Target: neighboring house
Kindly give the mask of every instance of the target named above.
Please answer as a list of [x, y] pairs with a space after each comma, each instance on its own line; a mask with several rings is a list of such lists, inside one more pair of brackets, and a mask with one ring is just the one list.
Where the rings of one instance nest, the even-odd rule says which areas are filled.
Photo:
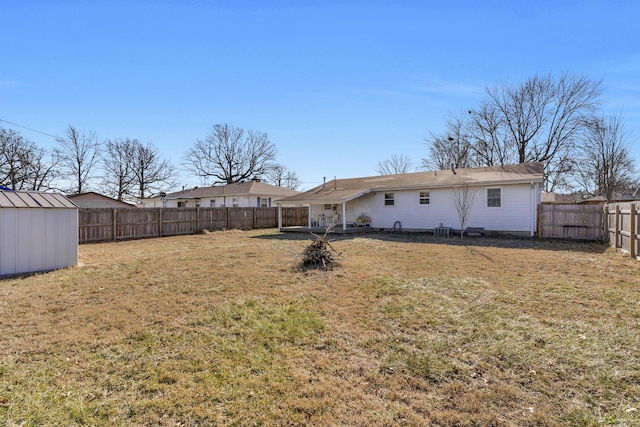
[[111, 198], [95, 192], [86, 192], [68, 196], [66, 197], [81, 208], [134, 208], [134, 205]]
[[[596, 196], [592, 197], [569, 194], [571, 195], [556, 194], [553, 192], [542, 192], [541, 204], [570, 204], [593, 205], [600, 205], [605, 204], [608, 202], [606, 197], [602, 196]], [[640, 187], [639, 189], [627, 191], [620, 193], [613, 193], [612, 200], [608, 201], [611, 203], [618, 202], [630, 202], [640, 200]]]
[[430, 231], [440, 227], [456, 229], [460, 228], [459, 216], [454, 205], [454, 189], [464, 185], [476, 196], [473, 205], [465, 222], [466, 226], [483, 228], [488, 232], [496, 232], [528, 236], [535, 236], [537, 220], [537, 208], [540, 203], [540, 195], [543, 182], [543, 165], [538, 163], [436, 171], [334, 180], [300, 194], [278, 201], [279, 206], [309, 205], [309, 227], [317, 224], [317, 218], [337, 218], [337, 226], [345, 229], [355, 224], [360, 225], [363, 217], [372, 228], [385, 229], [399, 228], [403, 230]]
[[629, 191], [614, 195], [614, 202], [623, 202], [627, 201], [631, 202], [640, 200], [640, 187], [637, 188], [637, 189]]
[[570, 194], [570, 195], [561, 194], [557, 194], [554, 192], [543, 192], [541, 195], [541, 204], [572, 204], [593, 205], [597, 205], [601, 204], [606, 203], [606, 198], [602, 196], [588, 197], [586, 196]]
[[145, 208], [164, 207], [172, 208], [201, 207], [270, 207], [275, 206], [275, 202], [283, 198], [298, 195], [298, 191], [263, 183], [255, 179], [247, 182], [236, 183], [218, 186], [198, 187], [188, 190], [167, 194], [163, 197], [149, 198], [141, 201]]

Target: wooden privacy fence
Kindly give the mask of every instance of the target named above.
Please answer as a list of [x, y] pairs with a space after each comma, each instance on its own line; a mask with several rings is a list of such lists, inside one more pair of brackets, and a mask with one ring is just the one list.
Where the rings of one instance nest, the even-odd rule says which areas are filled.
[[[205, 230], [272, 228], [278, 226], [278, 208], [272, 207], [235, 208], [231, 207], [223, 208], [97, 208], [79, 209], [79, 243], [133, 239], [191, 234]], [[282, 207], [282, 226], [289, 226], [307, 225], [308, 213], [308, 207]]]
[[606, 228], [611, 246], [629, 254], [633, 258], [640, 259], [640, 249], [639, 212], [640, 204], [637, 202], [626, 202], [624, 203], [613, 203], [607, 204], [605, 208]]
[[543, 204], [539, 206], [538, 217], [538, 236], [544, 238], [556, 238], [600, 241], [604, 240], [603, 211], [602, 205], [564, 204]]

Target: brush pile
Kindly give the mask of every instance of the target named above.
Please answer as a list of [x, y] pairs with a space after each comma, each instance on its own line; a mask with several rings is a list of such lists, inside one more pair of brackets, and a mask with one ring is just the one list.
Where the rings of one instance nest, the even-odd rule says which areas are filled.
[[306, 269], [311, 269], [332, 270], [336, 263], [334, 255], [338, 252], [331, 246], [326, 237], [329, 230], [328, 228], [326, 233], [322, 236], [312, 233], [316, 238], [316, 240], [306, 247], [302, 255], [302, 267]]

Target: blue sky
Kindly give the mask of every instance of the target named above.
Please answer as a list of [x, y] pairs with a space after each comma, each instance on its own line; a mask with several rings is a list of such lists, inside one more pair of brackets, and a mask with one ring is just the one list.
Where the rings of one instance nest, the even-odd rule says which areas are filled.
[[[443, 131], [447, 116], [479, 106], [486, 86], [517, 82], [536, 74], [571, 72], [604, 82], [603, 112], [621, 114], [632, 139], [634, 157], [640, 159], [640, 1], [405, 1], [330, 1], [187, 1], [160, 0], [62, 1], [0, 0], [0, 121], [0, 126], [20, 131], [22, 135], [47, 148], [54, 145], [54, 138], [6, 123], [11, 122], [53, 135], [62, 135], [69, 124], [86, 131], [95, 130], [102, 139], [128, 137], [155, 144], [166, 158], [179, 167], [185, 151], [219, 122], [266, 132], [278, 150], [278, 161], [301, 176], [304, 190], [327, 179], [374, 175], [377, 163], [395, 154], [410, 156], [417, 167], [427, 153], [424, 138], [431, 132]], [[200, 185], [198, 179], [183, 174], [181, 184]]]

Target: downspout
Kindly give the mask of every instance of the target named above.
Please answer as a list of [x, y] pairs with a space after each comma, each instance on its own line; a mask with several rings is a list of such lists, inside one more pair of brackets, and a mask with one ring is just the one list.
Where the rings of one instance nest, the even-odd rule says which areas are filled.
[[530, 220], [530, 238], [535, 236], [538, 208], [537, 210], [536, 194], [537, 184], [532, 181], [530, 186], [531, 192]]

